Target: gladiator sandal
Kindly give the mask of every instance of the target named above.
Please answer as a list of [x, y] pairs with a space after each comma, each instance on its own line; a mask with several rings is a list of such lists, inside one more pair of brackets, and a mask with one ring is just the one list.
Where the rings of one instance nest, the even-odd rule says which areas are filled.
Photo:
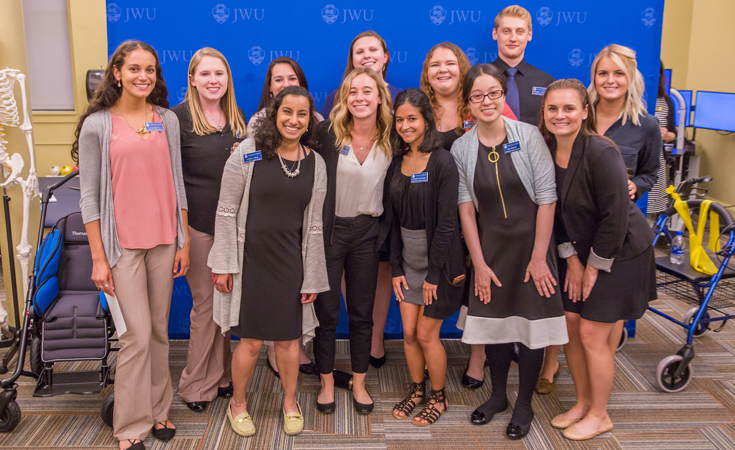
[[[407, 419], [416, 406], [418, 404], [424, 404], [426, 385], [424, 380], [420, 383], [412, 382], [410, 386], [408, 396], [403, 400], [395, 405], [393, 412], [393, 416], [398, 420], [402, 420]], [[401, 411], [405, 415], [400, 415]], [[418, 403], [415, 403], [417, 399]]]
[[[444, 389], [433, 390], [428, 398], [427, 402], [423, 409], [412, 421], [413, 424], [417, 426], [428, 426], [434, 424], [448, 408], [446, 401], [446, 395]], [[441, 411], [435, 406], [440, 403], [443, 404], [445, 410]], [[423, 419], [428, 423], [421, 423]]]

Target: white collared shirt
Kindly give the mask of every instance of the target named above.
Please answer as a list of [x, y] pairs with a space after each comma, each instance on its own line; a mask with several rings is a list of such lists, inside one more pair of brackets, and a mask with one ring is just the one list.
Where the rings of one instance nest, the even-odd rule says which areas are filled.
[[349, 150], [346, 155], [341, 151], [338, 159], [336, 185], [336, 217], [355, 217], [361, 215], [380, 216], [383, 212], [383, 186], [387, 170], [390, 165], [392, 158], [377, 146], [377, 141], [371, 149], [364, 162], [360, 164], [352, 148], [352, 143], [348, 144]]

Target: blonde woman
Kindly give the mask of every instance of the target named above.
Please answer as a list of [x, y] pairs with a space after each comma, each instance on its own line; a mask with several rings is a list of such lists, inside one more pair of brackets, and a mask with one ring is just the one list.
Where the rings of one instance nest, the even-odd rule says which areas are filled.
[[207, 257], [213, 244], [216, 209], [224, 167], [232, 148], [246, 136], [246, 124], [243, 112], [237, 108], [230, 67], [222, 52], [206, 47], [197, 51], [189, 61], [187, 94], [184, 101], [171, 109], [179, 118], [183, 176], [189, 208], [189, 233], [191, 237], [191, 266], [186, 278], [192, 293], [193, 303], [187, 364], [182, 373], [177, 392], [193, 412], [204, 412], [209, 402], [218, 397], [232, 397], [230, 333], [223, 334], [213, 320], [213, 291], [212, 271], [207, 267]]
[[379, 74], [371, 69], [357, 68], [345, 77], [338, 94], [338, 102], [330, 115], [330, 120], [321, 123], [316, 127], [320, 146], [317, 150], [326, 162], [328, 181], [327, 194], [324, 207], [324, 240], [330, 291], [320, 294], [315, 304], [316, 313], [320, 324], [314, 340], [314, 351], [317, 367], [321, 375], [322, 388], [317, 399], [317, 410], [329, 414], [335, 412], [334, 381], [335, 335], [339, 317], [341, 282], [343, 271], [346, 284], [346, 299], [349, 321], [354, 403], [358, 413], [367, 414], [373, 410], [373, 402], [365, 387], [365, 376], [369, 365], [375, 296], [379, 259], [378, 250], [386, 240], [388, 224], [379, 221], [383, 213], [384, 180], [392, 158], [390, 140], [392, 106], [389, 93]]

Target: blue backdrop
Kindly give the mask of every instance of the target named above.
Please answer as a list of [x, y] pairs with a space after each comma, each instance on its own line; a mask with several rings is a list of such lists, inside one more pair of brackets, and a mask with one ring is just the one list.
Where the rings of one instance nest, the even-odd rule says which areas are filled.
[[[449, 1], [445, 0], [413, 0], [406, 2], [375, 0], [369, 2], [330, 0], [311, 2], [252, 0], [107, 0], [109, 55], [122, 41], [137, 38], [152, 45], [158, 52], [169, 91], [170, 105], [180, 104], [186, 91], [188, 62], [195, 51], [204, 46], [215, 47], [226, 56], [231, 66], [238, 104], [248, 117], [256, 111], [269, 62], [280, 56], [290, 56], [302, 66], [308, 80], [311, 93], [320, 109], [327, 94], [338, 86], [345, 67], [349, 46], [355, 35], [370, 28], [385, 38], [391, 57], [386, 81], [400, 88], [418, 87], [422, 65], [427, 52], [436, 42], [451, 41], [463, 48], [472, 64], [493, 62], [497, 56], [497, 44], [491, 39], [495, 15], [511, 2], [480, 0]], [[620, 0], [614, 3], [573, 0], [528, 0], [521, 3], [533, 15], [533, 37], [526, 50], [526, 60], [557, 78], [578, 78], [587, 85], [590, 80], [590, 66], [598, 51], [612, 42], [636, 49], [639, 67], [646, 81], [645, 98], [650, 109], [654, 108], [658, 81], [664, 0]], [[176, 280], [169, 332], [173, 338], [188, 337], [191, 293], [184, 280]], [[390, 337], [401, 337], [401, 326], [397, 308], [392, 305], [386, 331]], [[443, 330], [443, 336], [457, 336], [454, 320], [448, 319]], [[341, 320], [340, 334], [346, 331], [346, 320]]]

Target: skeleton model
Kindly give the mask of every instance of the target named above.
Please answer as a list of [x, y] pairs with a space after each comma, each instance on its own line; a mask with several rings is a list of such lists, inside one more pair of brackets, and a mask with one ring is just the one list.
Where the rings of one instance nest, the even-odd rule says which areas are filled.
[[[0, 168], [5, 176], [6, 168], [11, 172], [0, 186], [4, 189], [17, 185], [21, 186], [23, 194], [23, 216], [21, 240], [17, 248], [17, 257], [21, 263], [23, 286], [23, 299], [25, 302], [26, 290], [25, 282], [28, 278], [29, 264], [33, 250], [28, 241], [28, 230], [31, 199], [39, 196], [38, 185], [32, 139], [32, 127], [28, 112], [27, 96], [25, 80], [26, 76], [17, 70], [7, 68], [0, 71]], [[30, 168], [27, 179], [23, 180], [21, 174], [24, 164], [22, 156], [16, 153], [9, 157], [5, 146], [7, 142], [2, 139], [4, 127], [19, 127], [25, 136], [29, 150], [30, 160]], [[19, 125], [18, 107], [14, 95], [14, 86], [17, 81], [20, 86], [22, 96], [23, 116], [23, 122]]]

